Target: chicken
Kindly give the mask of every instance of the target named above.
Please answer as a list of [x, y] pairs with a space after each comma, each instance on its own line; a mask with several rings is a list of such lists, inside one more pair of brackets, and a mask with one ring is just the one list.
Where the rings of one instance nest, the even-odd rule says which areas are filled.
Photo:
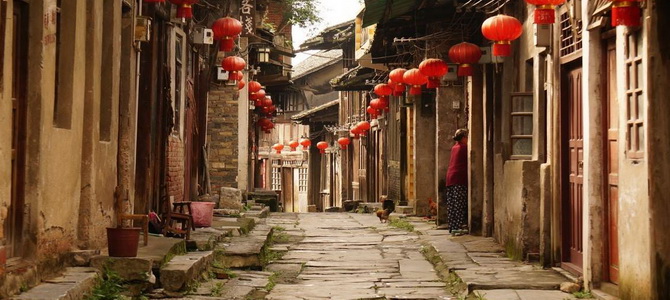
[[429, 211], [431, 216], [436, 216], [437, 214], [437, 203], [432, 200], [434, 199], [430, 198], [429, 199]]
[[381, 223], [385, 223], [388, 222], [389, 217], [390, 213], [388, 210], [378, 210], [376, 213], [378, 218], [379, 218]]

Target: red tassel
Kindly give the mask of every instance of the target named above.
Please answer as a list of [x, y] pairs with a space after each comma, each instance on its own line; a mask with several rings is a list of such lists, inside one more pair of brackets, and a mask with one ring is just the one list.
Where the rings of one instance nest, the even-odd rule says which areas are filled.
[[192, 9], [191, 5], [181, 5], [177, 10], [177, 18], [180, 18], [191, 19], [193, 15], [192, 14]]
[[410, 94], [413, 95], [421, 95], [422, 91], [422, 90], [421, 86], [412, 86], [410, 89]]
[[440, 83], [440, 79], [438, 78], [432, 77], [428, 79], [428, 82], [426, 86], [427, 88], [432, 89], [439, 87]]
[[511, 45], [507, 42], [497, 42], [497, 43], [493, 45], [493, 51], [492, 51], [494, 56], [506, 57], [511, 55]]
[[463, 64], [458, 67], [457, 75], [460, 76], [472, 76], [474, 72], [474, 70], [472, 66], [468, 64]]
[[220, 41], [220, 51], [224, 52], [228, 52], [232, 51], [235, 45], [235, 43], [233, 39], [231, 38], [225, 38]]
[[623, 2], [615, 2], [612, 9], [612, 26], [618, 26], [639, 27], [641, 24], [641, 10], [636, 1], [625, 1]]

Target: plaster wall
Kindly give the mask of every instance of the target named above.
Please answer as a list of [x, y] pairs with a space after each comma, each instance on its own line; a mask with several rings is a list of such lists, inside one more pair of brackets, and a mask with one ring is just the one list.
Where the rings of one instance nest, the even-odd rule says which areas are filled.
[[[8, 1], [3, 5], [6, 5], [6, 14], [1, 16], [0, 22], [7, 24], [0, 36], [0, 42], [3, 46], [4, 50], [0, 52], [4, 54], [0, 59], [2, 62], [0, 72], [0, 244], [5, 245], [2, 242], [5, 237], [4, 227], [5, 221], [8, 215], [8, 206], [10, 205], [11, 193], [11, 170], [12, 148], [11, 144], [12, 138], [12, 107], [11, 103], [12, 99], [12, 63], [13, 41], [9, 24], [12, 24], [13, 18], [13, 1]], [[5, 251], [4, 247], [0, 245], [0, 273], [2, 273], [4, 263]]]
[[[414, 133], [415, 153], [414, 157], [416, 170], [415, 175], [415, 186], [414, 184], [416, 198], [415, 207], [415, 213], [420, 216], [424, 216], [429, 214], [429, 198], [435, 201], [437, 198], [435, 177], [437, 176], [436, 163], [436, 141], [435, 137], [436, 131], [436, 121], [433, 103], [423, 100], [415, 99], [414, 106], [415, 122]], [[428, 105], [428, 112], [421, 106]]]

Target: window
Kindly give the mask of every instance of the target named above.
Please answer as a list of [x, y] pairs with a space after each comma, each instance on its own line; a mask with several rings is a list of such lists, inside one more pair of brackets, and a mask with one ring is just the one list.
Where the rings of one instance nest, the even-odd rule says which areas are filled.
[[633, 159], [638, 159], [643, 158], [645, 145], [644, 120], [644, 112], [645, 108], [643, 88], [644, 79], [643, 76], [642, 63], [643, 45], [640, 30], [627, 36], [625, 51], [626, 59], [626, 117], [627, 121], [626, 128], [626, 157]]
[[307, 192], [308, 186], [308, 169], [305, 167], [300, 167], [302, 168], [298, 168], [298, 184], [299, 192]]
[[[114, 75], [118, 76], [119, 72], [115, 72], [115, 65], [114, 58], [119, 51], [119, 45], [115, 43], [117, 36], [114, 36], [114, 24], [115, 14], [118, 14], [114, 1], [105, 1], [103, 4], [102, 31], [107, 34], [102, 34], [102, 45], [101, 66], [101, 76], [104, 83], [107, 79], [114, 80]], [[114, 100], [118, 95], [114, 90], [114, 85], [110, 81], [109, 84], [101, 84], [101, 95], [100, 104], [99, 141], [111, 141], [112, 127], [113, 104]]]
[[54, 101], [53, 122], [55, 127], [67, 129], [71, 128], [72, 101], [72, 97], [74, 78], [74, 48], [75, 44], [74, 40], [75, 36], [74, 32], [76, 19], [69, 13], [77, 11], [78, 1], [64, 1], [58, 0], [55, 7], [49, 8], [44, 20], [47, 25], [46, 33], [43, 42], [45, 45], [50, 44], [55, 42], [55, 65], [54, 88]]
[[511, 151], [513, 159], [528, 159], [532, 157], [533, 141], [533, 92], [525, 92], [523, 93], [513, 93], [511, 97], [510, 138], [512, 151]]
[[271, 183], [271, 189], [276, 191], [282, 189], [281, 184], [281, 161], [279, 160], [272, 160]]
[[185, 33], [179, 28], [175, 27], [173, 31], [172, 40], [171, 74], [172, 90], [172, 104], [174, 113], [173, 118], [174, 123], [173, 130], [176, 134], [182, 135], [184, 107], [185, 89], [185, 73], [186, 69], [184, 65], [186, 61], [186, 52]]

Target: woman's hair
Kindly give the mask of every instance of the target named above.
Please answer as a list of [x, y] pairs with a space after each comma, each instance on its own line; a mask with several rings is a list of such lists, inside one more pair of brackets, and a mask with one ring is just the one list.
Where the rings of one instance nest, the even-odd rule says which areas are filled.
[[459, 141], [463, 138], [468, 136], [468, 130], [466, 129], [458, 129], [455, 133], [453, 137], [453, 138], [455, 141]]

